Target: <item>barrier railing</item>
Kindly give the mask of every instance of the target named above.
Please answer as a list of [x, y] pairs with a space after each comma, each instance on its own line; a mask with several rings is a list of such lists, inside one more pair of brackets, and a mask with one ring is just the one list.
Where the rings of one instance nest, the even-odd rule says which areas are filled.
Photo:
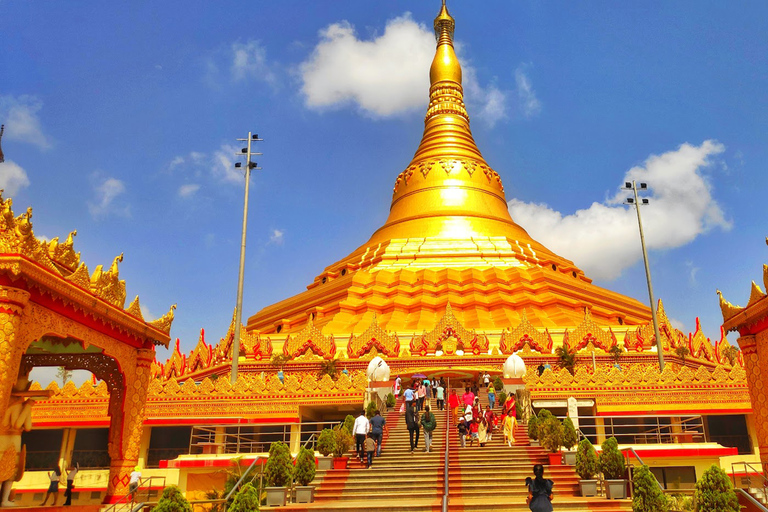
[[[445, 407], [445, 423], [446, 427], [444, 461], [444, 475], [442, 504], [442, 512], [447, 512], [449, 500], [449, 434], [452, 427], [450, 424], [451, 416], [449, 407]], [[446, 394], [450, 388], [450, 378], [448, 378], [446, 383], [445, 392]]]
[[153, 476], [145, 478], [139, 480], [139, 485], [134, 491], [130, 491], [109, 507], [105, 512], [134, 512], [143, 508], [149, 502], [153, 499], [157, 500], [158, 496], [158, 489], [164, 489], [166, 478], [162, 476]]

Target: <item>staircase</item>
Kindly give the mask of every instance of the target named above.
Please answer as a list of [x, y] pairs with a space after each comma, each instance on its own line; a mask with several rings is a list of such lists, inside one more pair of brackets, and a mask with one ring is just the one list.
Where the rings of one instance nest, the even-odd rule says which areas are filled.
[[[318, 471], [315, 480], [315, 504], [291, 504], [281, 510], [309, 510], [318, 511], [363, 510], [367, 512], [390, 512], [394, 510], [412, 512], [437, 512], [441, 510], [444, 485], [444, 463], [446, 426], [449, 416], [446, 411], [434, 411], [438, 425], [434, 432], [431, 454], [424, 453], [423, 435], [416, 451], [411, 453], [404, 416], [398, 412], [402, 403], [401, 397], [393, 410], [386, 415], [388, 431], [384, 439], [381, 458], [375, 458], [372, 467], [368, 469], [356, 459], [350, 458], [348, 470]], [[448, 510], [452, 512], [527, 511], [525, 478], [532, 475], [533, 464], [545, 464], [545, 477], [555, 481], [553, 505], [558, 512], [631, 512], [631, 500], [608, 500], [602, 497], [584, 498], [578, 496], [578, 478], [572, 466], [549, 466], [545, 449], [530, 446], [525, 425], [519, 425], [515, 432], [516, 443], [510, 448], [503, 443], [503, 433], [497, 429], [492, 440], [483, 447], [477, 446], [461, 448], [456, 427], [449, 426], [449, 499]], [[481, 403], [487, 406], [487, 393], [481, 390]]]

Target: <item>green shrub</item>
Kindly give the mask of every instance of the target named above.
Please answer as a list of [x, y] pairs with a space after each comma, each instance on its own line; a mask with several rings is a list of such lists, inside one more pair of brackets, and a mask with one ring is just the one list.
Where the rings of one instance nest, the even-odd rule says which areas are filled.
[[675, 494], [667, 497], [668, 501], [668, 510], [671, 512], [694, 512], [693, 498], [691, 496], [687, 496], [683, 494]]
[[537, 417], [538, 419], [537, 423], [538, 427], [538, 431], [537, 434], [540, 441], [542, 440], [542, 428], [544, 424], [547, 419], [553, 416], [550, 411], [546, 410], [547, 409], [542, 409], [539, 413]]
[[498, 406], [503, 407], [506, 402], [507, 398], [507, 396], [506, 392], [502, 391], [498, 394]]
[[540, 417], [539, 434], [541, 445], [551, 453], [557, 453], [560, 449], [563, 443], [563, 426], [559, 419], [553, 416], [549, 416], [542, 421]]
[[231, 505], [227, 508], [227, 512], [245, 512], [258, 511], [260, 506], [259, 491], [250, 483], [246, 483], [237, 492]]
[[327, 428], [322, 430], [318, 438], [316, 446], [317, 450], [324, 456], [327, 456], [334, 452], [335, 444], [335, 435], [332, 429]]
[[273, 487], [286, 487], [291, 483], [293, 474], [293, 468], [291, 455], [288, 445], [280, 441], [271, 443], [269, 453], [269, 457], [265, 465], [264, 475], [268, 486]]
[[695, 507], [697, 512], [738, 512], [740, 509], [738, 502], [737, 496], [727, 475], [717, 464], [713, 464], [702, 476], [696, 483], [696, 490], [694, 496]]
[[570, 417], [566, 417], [563, 421], [563, 435], [562, 444], [567, 450], [571, 450], [578, 442], [578, 435], [572, 421]]
[[386, 407], [391, 408], [395, 407], [396, 403], [396, 398], [393, 393], [389, 393], [386, 397]]
[[192, 512], [192, 507], [177, 486], [172, 485], [164, 488], [161, 498], [156, 506], [152, 508], [152, 512]]
[[297, 457], [294, 472], [294, 477], [300, 486], [307, 486], [314, 479], [316, 472], [316, 464], [314, 452], [304, 447], [301, 447]]
[[619, 451], [617, 441], [615, 437], [611, 437], [603, 442], [601, 446], [602, 450], [598, 458], [598, 465], [600, 470], [603, 474], [605, 479], [620, 479], [624, 478], [625, 468], [625, 464], [623, 454]]
[[503, 381], [502, 381], [501, 377], [497, 376], [493, 378], [493, 386], [496, 391], [501, 391], [504, 387]]
[[343, 425], [343, 426], [347, 431], [350, 435], [352, 435], [355, 419], [352, 415], [347, 415], [344, 420]]
[[366, 407], [366, 411], [365, 414], [368, 419], [374, 418], [373, 417], [376, 410], [376, 405], [374, 401], [370, 401]]
[[663, 512], [668, 509], [667, 500], [659, 485], [657, 480], [646, 464], [636, 468], [633, 473], [633, 483], [634, 491], [632, 499], [632, 508], [633, 512]]
[[597, 455], [595, 448], [588, 439], [583, 439], [578, 445], [575, 470], [581, 479], [588, 480], [593, 479], [598, 470]]
[[531, 416], [528, 422], [527, 428], [528, 430], [528, 435], [531, 440], [535, 441], [539, 439], [538, 434], [538, 418], [535, 416]]
[[344, 427], [336, 427], [334, 430], [334, 444], [333, 457], [343, 457], [345, 453], [349, 450], [352, 444], [353, 440], [352, 434]]

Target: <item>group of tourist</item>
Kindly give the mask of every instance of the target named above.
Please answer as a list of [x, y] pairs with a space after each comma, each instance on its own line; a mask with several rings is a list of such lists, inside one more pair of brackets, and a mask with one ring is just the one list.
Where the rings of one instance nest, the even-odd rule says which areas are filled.
[[[444, 410], [445, 406], [445, 395], [446, 383], [444, 378], [436, 379], [430, 379], [425, 377], [424, 379], [416, 379], [404, 390], [404, 394], [406, 402], [416, 401], [415, 405], [418, 407], [418, 411], [424, 410], [425, 404], [431, 405], [430, 400], [435, 398], [437, 410]], [[401, 376], [397, 376], [393, 389], [394, 396], [399, 396], [402, 384]], [[406, 412], [404, 407], [401, 412]]]
[[[62, 472], [59, 466], [57, 465], [52, 468], [52, 471], [48, 473], [48, 476], [50, 483], [41, 506], [45, 506], [48, 501], [49, 497], [52, 498], [52, 506], [55, 506], [58, 499], [58, 487], [62, 477]], [[79, 463], [71, 464], [70, 465], [67, 470], [66, 482], [67, 486], [64, 494], [65, 498], [64, 506], [71, 506], [72, 492], [74, 488], [74, 483], [75, 477], [79, 471]]]
[[380, 411], [376, 409], [373, 416], [370, 420], [366, 417], [365, 413], [361, 413], [355, 420], [353, 427], [353, 434], [355, 438], [357, 456], [361, 463], [365, 463], [367, 468], [371, 467], [373, 463], [374, 455], [380, 458], [384, 432], [386, 428], [386, 419], [382, 417]]

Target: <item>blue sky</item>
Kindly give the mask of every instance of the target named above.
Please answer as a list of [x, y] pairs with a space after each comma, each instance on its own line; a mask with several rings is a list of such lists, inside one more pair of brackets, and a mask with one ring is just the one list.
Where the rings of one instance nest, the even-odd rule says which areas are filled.
[[[190, 351], [202, 326], [210, 343], [225, 334], [235, 302], [244, 181], [232, 169], [234, 141], [252, 129], [264, 138], [260, 170], [252, 180], [243, 317], [303, 290], [322, 269], [362, 244], [386, 219], [394, 180], [411, 159], [421, 136], [434, 43], [430, 30], [439, 1], [229, 2], [26, 2], [0, 1], [0, 122], [6, 123], [0, 180], [18, 211], [32, 205], [35, 234], [50, 238], [78, 229], [76, 245], [91, 270], [125, 251], [120, 276], [127, 280], [129, 301], [138, 293], [149, 316], [161, 316], [171, 303], [178, 303], [172, 334]], [[768, 139], [768, 5], [763, 2], [481, 2], [453, 1], [447, 4], [457, 21], [456, 35], [474, 136], [487, 161], [501, 174], [514, 218], [546, 245], [579, 264], [600, 285], [648, 301], [634, 212], [622, 206], [618, 188], [627, 176], [650, 182], [652, 204], [645, 209], [655, 291], [671, 317], [688, 333], [699, 315], [706, 334], [717, 339], [721, 321], [715, 289], [743, 306], [768, 257], [765, 246]]]

